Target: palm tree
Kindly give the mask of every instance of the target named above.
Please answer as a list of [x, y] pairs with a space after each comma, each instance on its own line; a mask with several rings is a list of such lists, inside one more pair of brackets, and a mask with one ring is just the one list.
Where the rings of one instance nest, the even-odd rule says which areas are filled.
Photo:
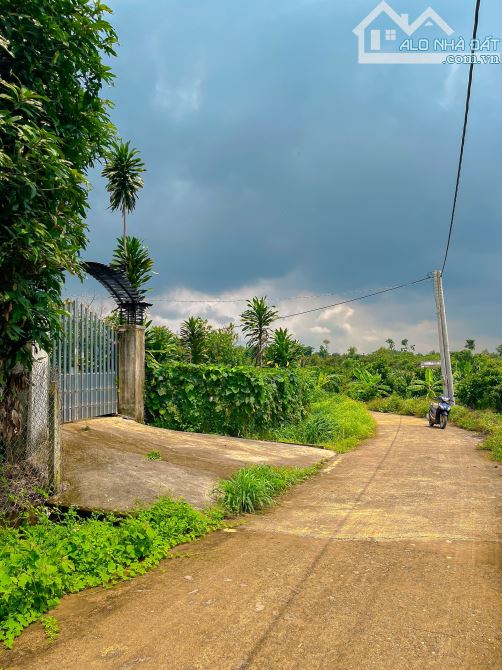
[[154, 263], [149, 254], [148, 250], [142, 241], [136, 237], [126, 236], [126, 238], [117, 238], [117, 246], [113, 253], [113, 257], [110, 266], [121, 270], [126, 276], [131, 284], [143, 298], [148, 290], [144, 286], [155, 274], [152, 270]]
[[263, 356], [266, 345], [270, 338], [271, 332], [270, 326], [277, 318], [278, 314], [274, 306], [270, 307], [267, 304], [266, 297], [255, 297], [247, 302], [247, 308], [241, 315], [242, 329], [245, 334], [248, 341], [248, 345], [252, 351], [254, 360], [259, 367], [263, 367]]
[[111, 152], [108, 154], [102, 174], [108, 181], [106, 188], [110, 197], [110, 207], [113, 211], [120, 209], [122, 215], [124, 248], [127, 248], [126, 241], [126, 213], [132, 212], [135, 208], [139, 191], [144, 184], [141, 174], [145, 171], [145, 167], [140, 157], [138, 150], [130, 147], [130, 142], [125, 143], [121, 141], [113, 143]]
[[206, 360], [207, 352], [208, 322], [200, 317], [196, 317], [192, 316], [183, 322], [180, 329], [180, 339], [182, 344], [186, 350], [189, 362], [196, 364], [200, 364]]
[[298, 361], [302, 355], [302, 347], [297, 341], [293, 339], [287, 329], [287, 328], [274, 331], [274, 336], [272, 341], [266, 352], [267, 360], [267, 364], [279, 367], [288, 367]]

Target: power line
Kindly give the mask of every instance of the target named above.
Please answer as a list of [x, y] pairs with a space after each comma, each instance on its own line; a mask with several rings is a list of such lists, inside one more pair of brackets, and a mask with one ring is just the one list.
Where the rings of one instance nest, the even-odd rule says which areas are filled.
[[457, 174], [455, 190], [447, 243], [441, 273], [443, 275], [447, 261], [455, 218], [456, 209], [459, 189], [463, 160], [468, 120], [474, 67], [475, 55], [475, 47], [477, 36], [479, 18], [480, 4], [481, 0], [476, 0], [476, 3], [472, 41], [471, 60], [469, 69], [469, 73], [464, 120]]
[[278, 317], [277, 320], [290, 318], [310, 313], [324, 310], [330, 308], [362, 300], [374, 296], [393, 291], [429, 280], [432, 276], [428, 275], [420, 279], [414, 281], [388, 288], [379, 290], [362, 296], [338, 302], [333, 304], [307, 310], [304, 311]]

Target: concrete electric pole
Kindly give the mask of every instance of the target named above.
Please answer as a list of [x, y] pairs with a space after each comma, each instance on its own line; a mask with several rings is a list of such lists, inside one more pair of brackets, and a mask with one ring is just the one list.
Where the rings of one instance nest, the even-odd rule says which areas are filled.
[[433, 271], [434, 285], [434, 289], [437, 313], [440, 351], [443, 386], [443, 391], [445, 396], [450, 398], [454, 403], [454, 389], [448, 336], [445, 309], [441, 272], [439, 271]]

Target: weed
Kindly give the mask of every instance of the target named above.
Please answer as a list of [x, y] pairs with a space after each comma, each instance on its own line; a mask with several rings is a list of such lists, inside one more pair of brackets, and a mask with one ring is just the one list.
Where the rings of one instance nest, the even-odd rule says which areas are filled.
[[351, 450], [364, 439], [375, 435], [376, 423], [367, 410], [364, 404], [343, 396], [323, 394], [319, 400], [310, 405], [306, 419], [297, 423], [289, 424], [271, 433], [269, 437], [278, 441], [320, 446], [341, 453]]
[[161, 456], [160, 452], [156, 450], [153, 450], [146, 454], [146, 458], [151, 461], [154, 461], [161, 460]]
[[271, 505], [275, 497], [297, 483], [303, 481], [313, 474], [319, 468], [289, 468], [285, 467], [279, 468], [266, 465], [258, 465], [244, 468], [240, 470], [231, 478], [220, 482], [216, 491], [218, 501], [226, 511], [231, 514], [252, 513]]
[[59, 623], [57, 619], [52, 616], [46, 615], [41, 618], [41, 622], [47, 639], [51, 644], [56, 641], [59, 635], [60, 631]]

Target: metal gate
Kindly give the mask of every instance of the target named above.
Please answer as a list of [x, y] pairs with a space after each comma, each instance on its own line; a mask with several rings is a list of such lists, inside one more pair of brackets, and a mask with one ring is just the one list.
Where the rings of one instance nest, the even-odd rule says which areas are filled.
[[61, 393], [62, 421], [66, 422], [118, 413], [117, 388], [117, 333], [86, 306], [74, 301], [65, 303], [65, 308], [68, 313], [63, 315], [61, 319], [62, 332], [53, 349], [51, 366], [54, 374], [58, 377]]

